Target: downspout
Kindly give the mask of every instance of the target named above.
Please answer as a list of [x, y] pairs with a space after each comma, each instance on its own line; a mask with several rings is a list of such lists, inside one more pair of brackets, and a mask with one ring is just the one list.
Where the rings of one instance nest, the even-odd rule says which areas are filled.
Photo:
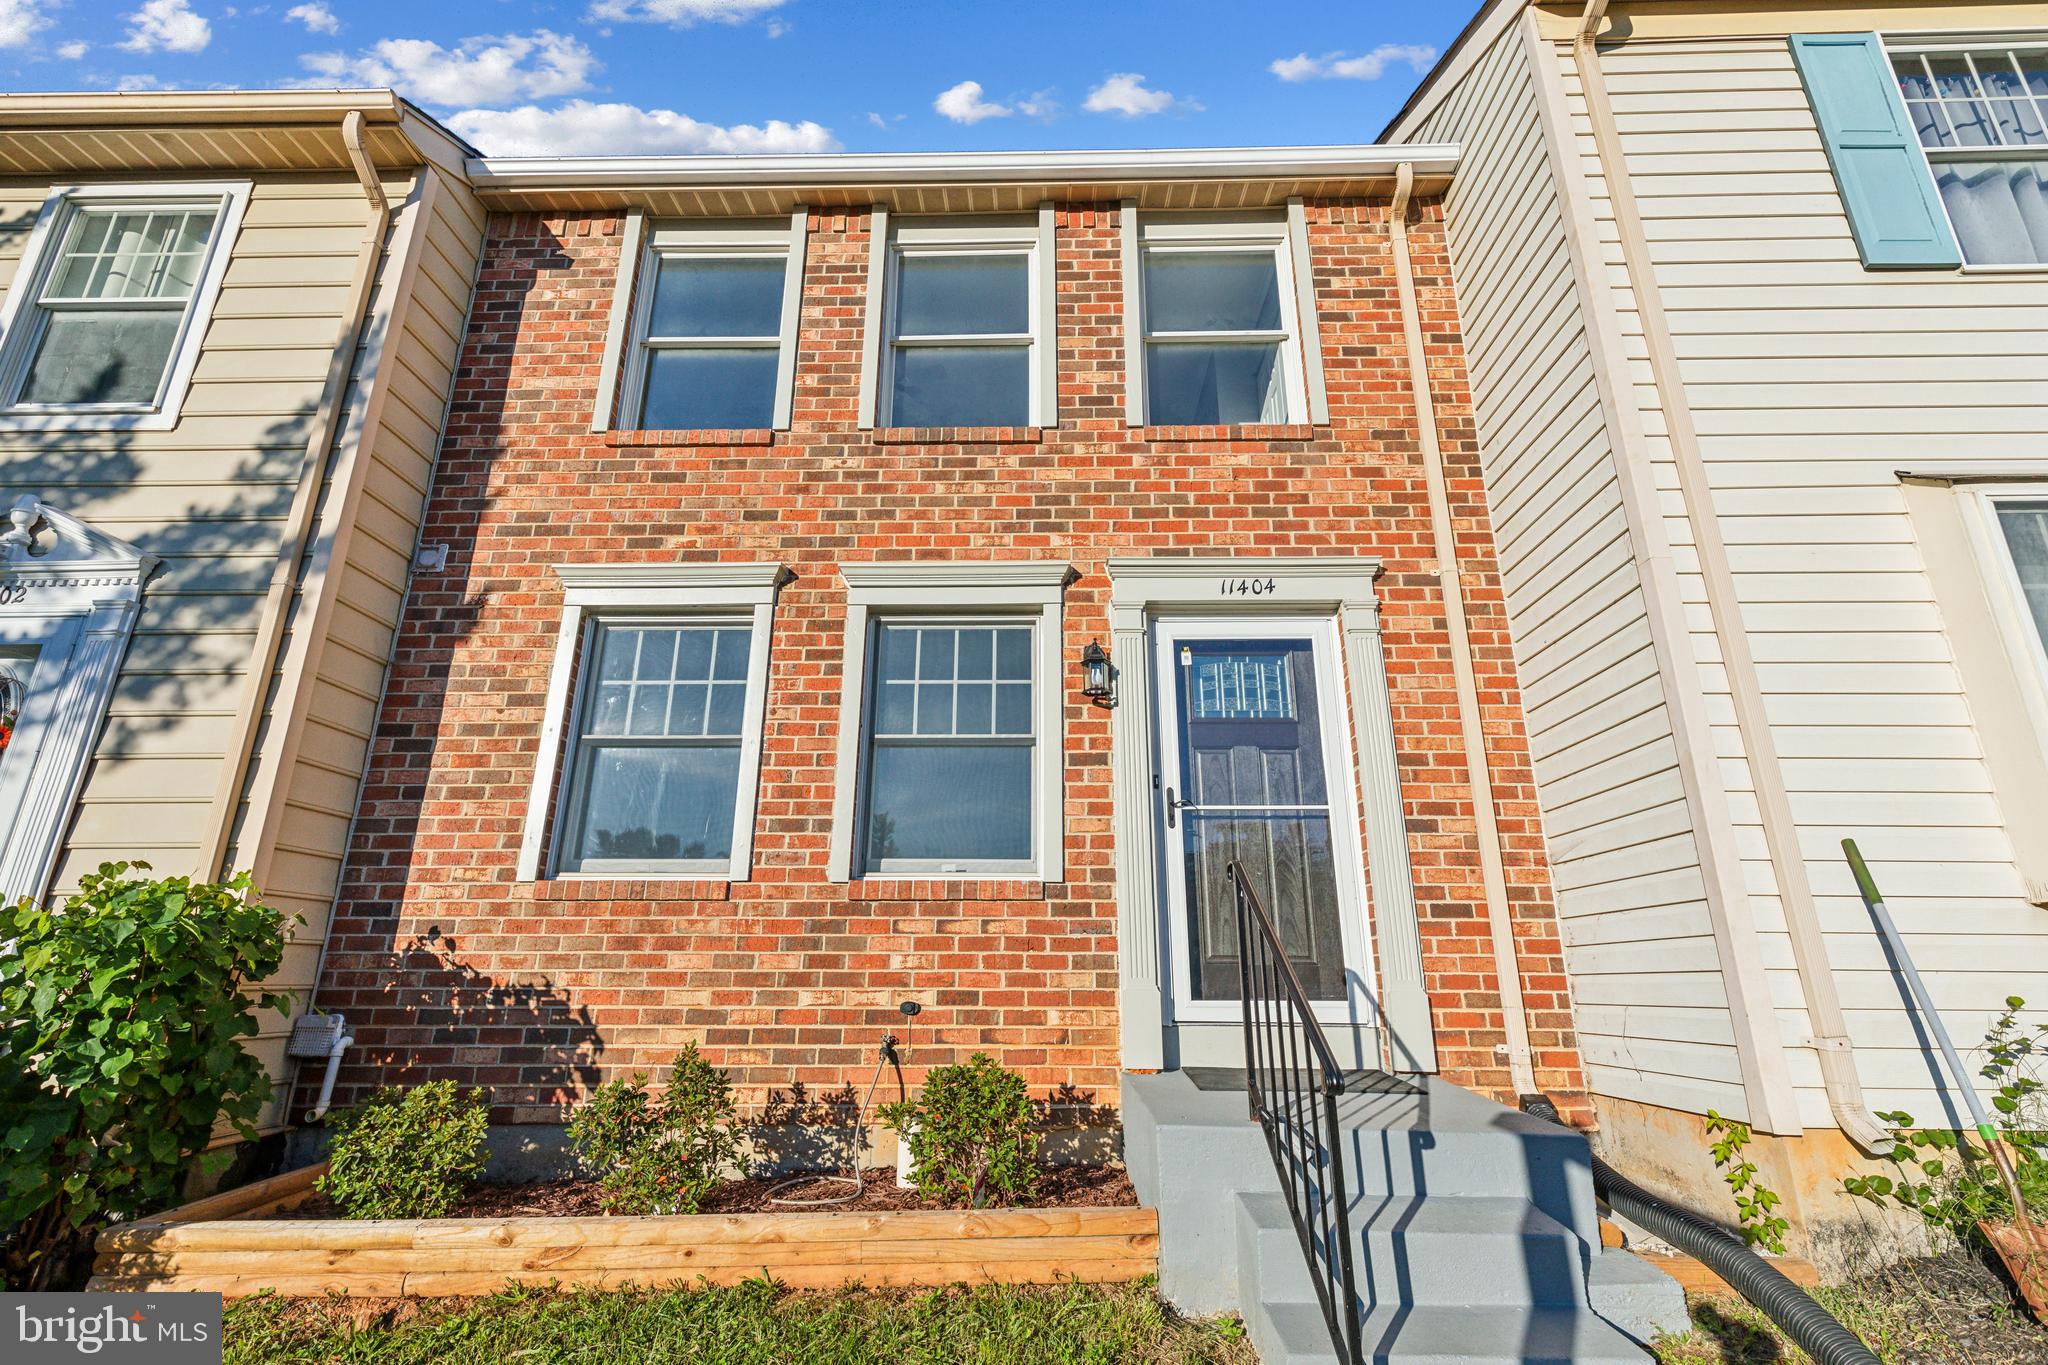
[[1581, 84], [1600, 169], [1608, 186], [1624, 263], [1634, 294], [1688, 522], [1694, 533], [1702, 579], [1757, 800], [1806, 1009], [1815, 1034], [1806, 1043], [1815, 1050], [1833, 1119], [1845, 1136], [1865, 1150], [1889, 1149], [1890, 1131], [1869, 1111], [1855, 1068], [1852, 1049], [1777, 753], [1684, 383], [1597, 51], [1596, 36], [1610, 0], [1588, 0], [1573, 40], [1573, 59]]
[[341, 124], [340, 135], [369, 207], [355, 263], [342, 322], [308, 434], [302, 466], [259, 618], [247, 673], [209, 823], [197, 857], [196, 875], [209, 882], [224, 875], [224, 862], [274, 674], [283, 644], [294, 587], [317, 521], [319, 497], [346, 387], [369, 305], [391, 215], [388, 198], [363, 143], [362, 112], [351, 109]]
[[1414, 168], [1405, 161], [1398, 166], [1389, 226], [1410, 386], [1416, 416], [1432, 525], [1432, 551], [1444, 609], [1468, 781], [1473, 805], [1489, 931], [1505, 1029], [1508, 1068], [1517, 1095], [1537, 1095], [1521, 981], [1519, 953], [1507, 898], [1504, 860], [1491, 783], [1447, 485], [1420, 324], [1405, 216], [1413, 190]]

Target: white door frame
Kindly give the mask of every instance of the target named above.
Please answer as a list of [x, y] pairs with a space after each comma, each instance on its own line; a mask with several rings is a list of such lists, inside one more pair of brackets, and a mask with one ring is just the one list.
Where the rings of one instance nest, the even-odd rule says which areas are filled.
[[[1336, 623], [1331, 616], [1261, 615], [1248, 616], [1168, 616], [1155, 622], [1153, 684], [1157, 701], [1156, 760], [1164, 791], [1186, 791], [1185, 776], [1180, 770], [1181, 726], [1175, 655], [1182, 642], [1221, 639], [1309, 639], [1316, 683], [1346, 986], [1346, 999], [1314, 1003], [1315, 1017], [1329, 1023], [1365, 1028], [1378, 1028], [1377, 986], [1372, 963], [1368, 894], [1357, 835], [1355, 740], [1350, 714], [1340, 701], [1345, 694]], [[1236, 1001], [1202, 1001], [1192, 998], [1191, 935], [1183, 824], [1170, 818], [1162, 799], [1158, 837], [1165, 888], [1164, 913], [1165, 982], [1170, 1019], [1175, 1022], [1240, 1022], [1242, 1010]]]
[[1169, 1064], [1169, 1018], [1163, 977], [1162, 919], [1165, 896], [1159, 858], [1161, 784], [1156, 784], [1152, 625], [1160, 616], [1233, 614], [1251, 607], [1274, 613], [1334, 615], [1340, 624], [1352, 730], [1355, 735], [1375, 960], [1386, 1037], [1396, 1071], [1436, 1071], [1432, 1010], [1424, 982], [1416, 902], [1374, 581], [1382, 565], [1371, 556], [1116, 558], [1107, 562], [1114, 690], [1112, 718], [1113, 831], [1117, 905], [1118, 1001], [1121, 1063], [1129, 1071], [1161, 1070]]

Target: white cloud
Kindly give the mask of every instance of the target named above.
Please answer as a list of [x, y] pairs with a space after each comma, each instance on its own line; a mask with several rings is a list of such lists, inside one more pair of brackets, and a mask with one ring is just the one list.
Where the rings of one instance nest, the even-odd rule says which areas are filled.
[[1437, 50], [1429, 45], [1382, 44], [1366, 54], [1348, 58], [1338, 51], [1314, 58], [1305, 52], [1270, 62], [1269, 70], [1284, 81], [1299, 82], [1315, 79], [1347, 79], [1369, 81], [1379, 79], [1391, 65], [1404, 62], [1417, 72], [1425, 72], [1437, 56]]
[[285, 12], [284, 19], [302, 24], [308, 32], [330, 34], [339, 33], [340, 23], [328, 5], [317, 2], [294, 5]]
[[727, 126], [701, 122], [669, 109], [645, 109], [629, 104], [572, 100], [550, 110], [531, 105], [508, 110], [466, 109], [442, 120], [463, 137], [489, 154], [503, 156], [637, 154], [726, 154], [815, 153], [837, 151], [838, 143], [827, 128], [808, 120], [792, 124], [782, 120]]
[[1045, 121], [1052, 121], [1058, 117], [1061, 105], [1053, 98], [1054, 90], [1049, 88], [1034, 93], [1016, 102], [1016, 111], [1025, 117]]
[[0, 0], [0, 49], [24, 46], [37, 33], [50, 25], [51, 20], [42, 10], [39, 0]]
[[1100, 113], [1113, 112], [1128, 117], [1141, 117], [1160, 113], [1176, 107], [1196, 112], [1203, 107], [1195, 101], [1177, 97], [1169, 92], [1147, 88], [1143, 74], [1126, 72], [1113, 74], [1089, 92], [1083, 106], [1087, 111]]
[[471, 106], [556, 97], [585, 89], [598, 63], [588, 47], [576, 39], [544, 29], [525, 35], [481, 35], [463, 39], [450, 49], [425, 39], [385, 39], [352, 56], [337, 52], [304, 54], [300, 61], [316, 78], [298, 84], [390, 86], [432, 105]]
[[55, 52], [58, 57], [65, 60], [77, 60], [83, 58], [90, 49], [90, 44], [82, 40], [73, 40], [62, 43], [55, 48]]
[[204, 50], [210, 42], [211, 28], [209, 21], [192, 10], [187, 0], [145, 0], [140, 8], [128, 15], [129, 27], [127, 36], [119, 45], [122, 49], [142, 53], [164, 51], [180, 53], [194, 53]]
[[954, 122], [971, 125], [990, 118], [1011, 116], [1015, 111], [1007, 105], [985, 100], [983, 87], [978, 81], [965, 80], [943, 91], [934, 99], [933, 109]]
[[592, 0], [587, 17], [597, 21], [658, 22], [681, 28], [703, 22], [744, 23], [781, 6], [786, 0]]
[[147, 74], [122, 75], [115, 81], [115, 90], [122, 92], [140, 92], [172, 89], [177, 88], [167, 84], [156, 76]]

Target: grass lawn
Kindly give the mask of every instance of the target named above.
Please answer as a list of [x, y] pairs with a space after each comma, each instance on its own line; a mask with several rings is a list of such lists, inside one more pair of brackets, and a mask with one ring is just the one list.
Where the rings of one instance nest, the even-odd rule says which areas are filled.
[[251, 1298], [228, 1304], [225, 1328], [226, 1365], [269, 1365], [274, 1362], [416, 1362], [420, 1365], [551, 1365], [555, 1362], [700, 1362], [709, 1365], [858, 1362], [1009, 1365], [1137, 1361], [1145, 1365], [1257, 1365], [1236, 1318], [1192, 1320], [1178, 1317], [1159, 1300], [1150, 1282], [1116, 1286], [988, 1287], [934, 1291], [799, 1293], [759, 1280], [732, 1288], [681, 1288], [644, 1292], [558, 1292], [514, 1289], [490, 1298], [443, 1301]]

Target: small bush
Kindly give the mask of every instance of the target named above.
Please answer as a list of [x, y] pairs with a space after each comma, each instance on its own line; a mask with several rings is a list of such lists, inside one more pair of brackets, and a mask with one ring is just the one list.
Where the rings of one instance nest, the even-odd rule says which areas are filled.
[[607, 1212], [633, 1214], [694, 1214], [740, 1152], [730, 1076], [701, 1057], [694, 1042], [686, 1044], [673, 1063], [667, 1087], [658, 1093], [650, 1091], [645, 1073], [604, 1083], [572, 1115], [568, 1134], [582, 1164], [598, 1179]]
[[452, 1081], [438, 1081], [406, 1090], [383, 1088], [357, 1107], [333, 1116], [329, 1171], [318, 1185], [351, 1219], [439, 1217], [453, 1210], [485, 1165], [489, 1110], [482, 1089], [463, 1090]]
[[218, 1121], [248, 1140], [272, 1088], [262, 1066], [239, 1043], [257, 1032], [259, 1011], [289, 1009], [289, 997], [248, 990], [277, 969], [288, 936], [285, 918], [253, 898], [247, 874], [216, 884], [148, 877], [146, 863], [105, 863], [58, 909], [24, 901], [0, 908], [0, 1131], [0, 1229], [12, 1228], [4, 1253], [6, 1284], [26, 1291], [64, 1284], [90, 1247], [93, 1225], [175, 1204], [188, 1169], [216, 1170], [232, 1157], [225, 1147], [208, 1152]]
[[912, 1157], [911, 1179], [922, 1193], [974, 1208], [1011, 1203], [1027, 1193], [1041, 1173], [1036, 1154], [1040, 1139], [1024, 1079], [978, 1052], [965, 1064], [937, 1068], [928, 1075], [918, 1099], [886, 1106], [882, 1115], [907, 1137]]

